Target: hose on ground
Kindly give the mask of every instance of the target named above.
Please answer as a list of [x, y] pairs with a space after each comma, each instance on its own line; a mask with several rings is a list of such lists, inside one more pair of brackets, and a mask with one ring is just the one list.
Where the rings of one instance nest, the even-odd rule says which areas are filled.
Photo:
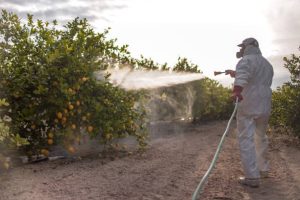
[[193, 194], [192, 199], [193, 200], [197, 200], [197, 199], [203, 190], [205, 184], [211, 172], [215, 165], [218, 158], [220, 152], [222, 148], [222, 146], [229, 130], [229, 128], [234, 117], [236, 113], [238, 105], [238, 97], [236, 100], [234, 109], [232, 114], [228, 122], [227, 126], [223, 135], [221, 139], [217, 149], [215, 153], [212, 161], [207, 171], [203, 177], [202, 178], [196, 189]]

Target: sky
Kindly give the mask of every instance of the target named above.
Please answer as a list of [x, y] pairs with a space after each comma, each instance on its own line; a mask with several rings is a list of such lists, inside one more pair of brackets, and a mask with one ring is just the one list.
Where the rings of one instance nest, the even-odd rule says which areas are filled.
[[5, 9], [14, 12], [24, 19], [27, 12], [39, 19], [50, 21], [55, 19], [62, 24], [77, 17], [87, 18], [96, 31], [100, 32], [109, 27], [111, 28], [109, 36], [117, 39], [118, 45], [129, 44], [129, 50], [134, 57], [144, 56], [162, 64], [166, 62], [172, 65], [176, 63], [178, 57], [186, 57], [190, 61], [199, 66], [204, 75], [216, 80], [229, 87], [233, 81], [229, 76], [214, 76], [212, 71], [222, 71], [226, 69], [234, 69], [237, 61], [234, 54], [239, 50], [237, 46], [244, 39], [248, 37], [254, 37], [259, 41], [261, 50], [264, 56], [270, 61], [274, 68], [273, 89], [289, 80], [289, 73], [283, 66], [282, 58], [294, 53], [299, 55], [300, 35], [300, 0], [186, 0], [64, 0], [0, 0], [0, 9]]

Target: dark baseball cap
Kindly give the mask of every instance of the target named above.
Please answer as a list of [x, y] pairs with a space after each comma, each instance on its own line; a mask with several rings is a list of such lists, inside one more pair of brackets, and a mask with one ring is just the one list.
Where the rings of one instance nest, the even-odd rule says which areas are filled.
[[241, 42], [243, 43], [236, 45], [240, 47], [251, 45], [258, 47], [259, 47], [259, 45], [258, 41], [254, 38], [246, 38], [246, 39]]

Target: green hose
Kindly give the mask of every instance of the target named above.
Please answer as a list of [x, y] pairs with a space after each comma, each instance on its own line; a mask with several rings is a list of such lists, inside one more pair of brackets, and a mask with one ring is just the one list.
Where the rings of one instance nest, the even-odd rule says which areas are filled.
[[192, 200], [197, 200], [198, 194], [200, 194], [202, 191], [205, 183], [212, 170], [215, 165], [218, 158], [218, 156], [220, 152], [225, 138], [227, 134], [231, 123], [233, 118], [234, 118], [235, 114], [237, 110], [238, 104], [238, 98], [235, 103], [235, 107], [233, 112], [229, 120], [225, 131], [218, 146], [217, 151], [216, 151], [213, 159], [209, 167], [209, 168], [201, 180], [194, 193], [192, 197]]

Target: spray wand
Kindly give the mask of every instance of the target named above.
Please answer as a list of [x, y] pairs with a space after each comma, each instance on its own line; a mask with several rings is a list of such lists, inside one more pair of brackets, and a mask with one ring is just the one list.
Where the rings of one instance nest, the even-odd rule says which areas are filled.
[[219, 71], [214, 71], [214, 76], [219, 75], [223, 73], [226, 73], [226, 71], [221, 72]]
[[231, 77], [235, 77], [235, 71], [233, 70], [227, 70], [223, 71], [219, 72], [221, 71], [214, 71], [214, 75], [216, 76], [217, 75], [221, 75], [219, 74], [225, 73], [225, 75], [230, 75]]

